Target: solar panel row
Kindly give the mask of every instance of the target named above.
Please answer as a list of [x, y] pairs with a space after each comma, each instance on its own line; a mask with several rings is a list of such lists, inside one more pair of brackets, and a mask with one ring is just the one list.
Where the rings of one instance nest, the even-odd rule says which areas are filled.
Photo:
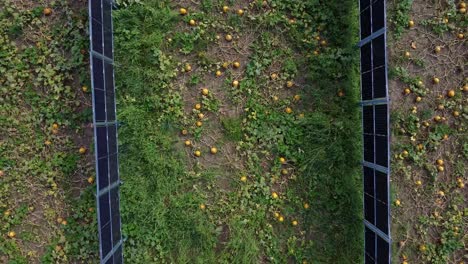
[[119, 187], [120, 183], [118, 165], [117, 126], [115, 96], [113, 50], [112, 7], [112, 0], [89, 0], [90, 42], [91, 67], [92, 83], [93, 111], [97, 183], [97, 210], [100, 247], [100, 255], [101, 263], [123, 263], [121, 225], [119, 206]]
[[389, 124], [388, 93], [386, 40], [386, 15], [385, 11], [386, 5], [385, 0], [360, 0], [360, 32], [361, 40], [359, 44], [361, 56], [361, 80], [363, 136], [363, 168], [365, 243], [365, 263], [382, 264], [390, 263], [391, 259], [390, 213], [389, 192]]

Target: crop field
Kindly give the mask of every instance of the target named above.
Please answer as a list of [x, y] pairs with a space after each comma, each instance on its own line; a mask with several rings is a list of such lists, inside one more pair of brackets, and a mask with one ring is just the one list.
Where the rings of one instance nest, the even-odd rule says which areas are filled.
[[[363, 263], [364, 238], [362, 186], [362, 131], [359, 62], [359, 1], [233, 0], [119, 0], [113, 13], [115, 77], [119, 131], [120, 193], [125, 263], [327, 263], [348, 264]], [[88, 1], [20, 0], [0, 0], [0, 263], [99, 263], [91, 84], [89, 69]], [[467, 263], [468, 235], [467, 181], [468, 147], [468, 82], [466, 71], [468, 22], [465, 2], [456, 0], [387, 0], [388, 41], [392, 136], [391, 176], [393, 263]]]

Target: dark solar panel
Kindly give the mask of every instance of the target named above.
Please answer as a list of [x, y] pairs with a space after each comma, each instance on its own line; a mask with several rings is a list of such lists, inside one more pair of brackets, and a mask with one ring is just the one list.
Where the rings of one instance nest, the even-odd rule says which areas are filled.
[[361, 80], [362, 92], [361, 90], [362, 95], [362, 99], [363, 101], [367, 100], [371, 100], [373, 96], [372, 79], [372, 72], [367, 72], [369, 73], [363, 73], [361, 76]]
[[363, 157], [364, 161], [363, 178], [364, 199], [365, 237], [365, 250], [364, 259], [365, 263], [382, 264], [389, 264], [391, 247], [388, 241], [391, 241], [389, 226], [390, 217], [389, 192], [389, 176], [386, 172], [389, 165], [389, 136], [388, 131], [389, 127], [388, 104], [387, 56], [386, 51], [386, 27], [385, 0], [360, 0], [360, 17], [361, 35], [360, 48], [362, 105], [363, 109]]
[[105, 127], [96, 127], [96, 139], [97, 143], [96, 150], [98, 159], [104, 157], [108, 155], [108, 150], [106, 142], [107, 142], [107, 128]]
[[114, 259], [112, 255], [106, 262], [106, 264], [113, 264], [114, 263]]
[[106, 91], [106, 118], [107, 122], [113, 122], [116, 120], [115, 105], [115, 96], [113, 91]]
[[[99, 211], [100, 223], [102, 227], [103, 227], [109, 224], [111, 218], [110, 217], [110, 206], [109, 193], [107, 192], [99, 196], [99, 206], [100, 204]], [[110, 233], [110, 227], [109, 229], [109, 235]]]
[[116, 246], [119, 242], [121, 238], [120, 227], [120, 222], [119, 199], [118, 188], [113, 188], [110, 193], [111, 205], [111, 211], [112, 227], [113, 245]]
[[377, 237], [377, 259], [376, 263], [379, 264], [386, 264], [390, 263], [390, 246], [386, 241], [379, 237]]
[[104, 54], [106, 57], [113, 58], [113, 48], [112, 33], [112, 29], [105, 29], [104, 32]]
[[111, 251], [112, 249], [112, 245], [111, 240], [112, 242], [111, 231], [111, 227], [110, 222], [107, 223], [101, 226], [100, 230], [101, 240], [101, 245], [102, 255], [104, 256], [108, 255]]
[[388, 167], [388, 140], [386, 136], [380, 136], [376, 135], [375, 138], [375, 163], [379, 165], [384, 167]]
[[98, 190], [101, 190], [109, 186], [109, 177], [108, 173], [109, 173], [108, 163], [108, 159], [106, 158], [99, 158], [97, 162], [97, 176], [98, 180], [97, 184]]
[[384, 0], [378, 0], [372, 4], [372, 32], [375, 32], [381, 29], [385, 26], [385, 5]]
[[376, 237], [375, 233], [371, 230], [369, 228], [365, 227], [365, 252], [367, 256], [369, 256], [374, 262], [375, 254], [375, 249]]
[[388, 234], [388, 207], [386, 203], [383, 203], [379, 201], [376, 201], [376, 219], [375, 224], [378, 229], [387, 234]]
[[372, 64], [371, 66], [372, 60], [372, 49], [371, 44], [370, 42], [361, 47], [361, 72], [367, 72], [371, 70], [372, 68]]
[[105, 62], [104, 65], [104, 70], [105, 86], [105, 90], [108, 92], [114, 92], [114, 82], [113, 78], [114, 78], [113, 66], [111, 63], [107, 62]]
[[367, 194], [364, 194], [364, 216], [366, 220], [373, 224], [375, 221], [375, 199], [371, 196]]
[[373, 98], [385, 98], [387, 95], [387, 88], [386, 71], [386, 67], [379, 67], [381, 68], [374, 69], [373, 72]]
[[367, 37], [371, 34], [371, 13], [370, 8], [366, 8], [368, 9], [363, 10], [360, 15], [361, 33], [361, 39], [363, 39]]
[[105, 72], [104, 74], [105, 78], [106, 100], [106, 117], [108, 122], [110, 122], [115, 121], [116, 117], [115, 108], [115, 97], [113, 68], [112, 64], [106, 62], [105, 64], [104, 62]]
[[112, 4], [112, 0], [89, 0], [89, 5], [91, 54], [91, 58], [94, 123], [95, 133], [95, 145], [97, 184], [97, 200], [99, 231], [100, 251], [101, 263], [109, 263], [118, 264], [123, 263], [122, 247], [121, 224], [119, 205], [119, 183], [117, 132], [114, 76], [113, 61]]
[[389, 208], [388, 205], [388, 178], [387, 174], [377, 171], [375, 173], [376, 199], [376, 226], [382, 231], [388, 235], [388, 218], [389, 220], [388, 213]]
[[110, 30], [112, 29], [112, 5], [110, 0], [102, 0], [103, 18], [103, 20], [102, 18], [104, 28]]
[[105, 101], [105, 92], [102, 90], [95, 89], [93, 93], [94, 95], [94, 114], [96, 122], [103, 122], [106, 120], [106, 116], [105, 109], [106, 108]]
[[363, 132], [366, 134], [373, 134], [374, 132], [374, 113], [373, 106], [364, 106], [363, 109]]
[[97, 21], [101, 21], [102, 19], [102, 11], [101, 0], [90, 0], [90, 2], [91, 18], [93, 18], [97, 20]]
[[374, 170], [371, 168], [365, 167], [364, 165], [364, 193], [365, 193], [371, 196], [374, 196]]
[[372, 135], [364, 135], [364, 159], [365, 161], [373, 163], [374, 161], [374, 136]]
[[[112, 225], [113, 234], [112, 232], [113, 238], [114, 247], [119, 243], [121, 239], [120, 222], [120, 211], [118, 208], [113, 214], [112, 223], [113, 227]], [[116, 204], [119, 205], [119, 203]]]
[[375, 260], [373, 258], [366, 254], [365, 257], [365, 264], [375, 264]]
[[111, 64], [106, 63], [105, 66], [106, 96], [106, 106], [107, 122], [111, 122], [115, 121], [116, 116], [115, 115], [115, 100], [114, 79], [114, 75], [113, 68]]
[[123, 261], [122, 256], [123, 258], [122, 253], [122, 247], [121, 245], [115, 253], [114, 256], [114, 262], [117, 263], [122, 263]]
[[104, 90], [104, 78], [103, 63], [101, 59], [93, 57], [92, 62], [92, 77], [94, 89], [99, 89]]
[[117, 154], [113, 154], [109, 156], [109, 178], [110, 184], [112, 184], [116, 182], [118, 182], [119, 178], [118, 177], [118, 163]]
[[370, 1], [372, 0], [360, 0], [360, 9], [362, 10], [366, 8], [370, 5]]
[[372, 40], [372, 48], [373, 60], [372, 58], [373, 64], [372, 68], [377, 68], [385, 65], [386, 60], [385, 45], [385, 37], [386, 36], [382, 35]]
[[100, 53], [102, 53], [103, 47], [103, 31], [101, 22], [98, 21], [94, 19], [91, 19], [91, 47], [93, 51]]
[[375, 212], [374, 185], [374, 170], [370, 168], [364, 166], [363, 168], [364, 172], [364, 216], [366, 220], [372, 223], [374, 222], [375, 216]]
[[388, 133], [388, 115], [387, 108], [388, 108], [387, 104], [383, 104], [385, 105], [376, 105], [375, 108], [375, 133], [379, 135], [387, 135]]
[[387, 184], [388, 182], [388, 175], [379, 171], [375, 171], [375, 181], [376, 195], [376, 199], [384, 203], [387, 203], [388, 197], [388, 188]]
[[110, 125], [107, 127], [108, 139], [108, 146], [109, 154], [116, 154], [117, 152], [117, 125]]

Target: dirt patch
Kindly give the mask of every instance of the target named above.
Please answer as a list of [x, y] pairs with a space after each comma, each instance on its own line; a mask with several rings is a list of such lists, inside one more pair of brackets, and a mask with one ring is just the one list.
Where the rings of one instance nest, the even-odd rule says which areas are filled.
[[[427, 263], [429, 254], [420, 252], [420, 245], [440, 247], [441, 236], [445, 229], [438, 224], [439, 216], [450, 214], [454, 205], [466, 207], [467, 203], [458, 201], [460, 192], [466, 201], [466, 191], [457, 188], [457, 180], [466, 181], [465, 169], [459, 169], [465, 159], [460, 141], [466, 140], [466, 117], [455, 116], [455, 112], [463, 112], [463, 107], [467, 102], [466, 94], [461, 90], [466, 81], [466, 60], [468, 53], [466, 40], [456, 38], [461, 29], [457, 29], [458, 21], [454, 18], [447, 19], [447, 9], [452, 7], [445, 1], [437, 1], [433, 4], [429, 4], [425, 1], [415, 0], [409, 17], [415, 22], [415, 26], [407, 31], [401, 39], [389, 41], [390, 65], [396, 73], [394, 79], [390, 80], [389, 85], [391, 102], [393, 130], [392, 147], [394, 154], [392, 165], [392, 183], [395, 199], [402, 201], [402, 206], [393, 210], [392, 223], [394, 241], [399, 241], [395, 255], [397, 262], [406, 256], [414, 263]], [[458, 263], [462, 254], [459, 250], [450, 255], [447, 263]], [[436, 32], [437, 27], [453, 29], [440, 34]], [[442, 171], [438, 171], [437, 159], [444, 161]], [[405, 150], [410, 152], [410, 158], [402, 157], [400, 153]], [[450, 90], [456, 91], [456, 97], [447, 96]], [[401, 76], [407, 74], [411, 81]], [[408, 94], [404, 92], [406, 88], [412, 91]], [[441, 256], [431, 255], [433, 260]], [[418, 80], [422, 81], [421, 85], [416, 84]], [[423, 219], [432, 219], [422, 223]], [[442, 121], [435, 121], [440, 117]], [[421, 227], [427, 231], [422, 232]], [[411, 123], [417, 126], [415, 129]], [[413, 115], [416, 119], [411, 119]]]

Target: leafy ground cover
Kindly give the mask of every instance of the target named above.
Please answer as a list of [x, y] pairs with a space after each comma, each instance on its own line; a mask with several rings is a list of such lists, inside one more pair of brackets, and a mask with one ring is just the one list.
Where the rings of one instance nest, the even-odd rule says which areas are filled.
[[390, 84], [392, 104], [392, 150], [394, 154], [392, 162], [392, 183], [394, 198], [393, 219], [394, 263], [464, 263], [468, 257], [466, 250], [468, 214], [467, 207], [468, 193], [465, 186], [467, 179], [468, 146], [467, 121], [468, 115], [467, 102], [468, 84], [466, 76], [466, 65], [467, 45], [466, 38], [468, 22], [466, 15], [466, 4], [462, 1], [432, 1], [429, 6], [426, 1], [393, 1], [390, 6], [391, 40], [389, 44], [391, 56], [391, 74], [393, 79]]
[[86, 223], [95, 223], [93, 193], [93, 176], [92, 154], [87, 150], [91, 148], [92, 133], [89, 126], [91, 115], [88, 84], [88, 62], [86, 28], [87, 13], [85, 8], [65, 1], [19, 1], [1, 0], [0, 5], [0, 213], [0, 263], [70, 263], [70, 255], [92, 256], [96, 254], [96, 231]]

